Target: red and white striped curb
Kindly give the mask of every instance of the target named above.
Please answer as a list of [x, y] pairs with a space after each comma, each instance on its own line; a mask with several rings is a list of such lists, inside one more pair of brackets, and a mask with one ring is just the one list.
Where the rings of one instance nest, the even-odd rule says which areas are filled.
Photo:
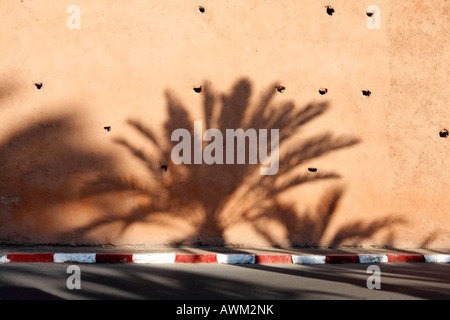
[[213, 254], [189, 254], [167, 253], [54, 253], [13, 253], [0, 256], [0, 264], [5, 263], [33, 262], [76, 263], [124, 263], [147, 264], [200, 263], [244, 264], [282, 263], [301, 264], [309, 265], [312, 264], [335, 264], [354, 263], [369, 264], [399, 262], [450, 263], [450, 254], [351, 254], [306, 255], [284, 254], [280, 255], [238, 254], [225, 254], [221, 253]]

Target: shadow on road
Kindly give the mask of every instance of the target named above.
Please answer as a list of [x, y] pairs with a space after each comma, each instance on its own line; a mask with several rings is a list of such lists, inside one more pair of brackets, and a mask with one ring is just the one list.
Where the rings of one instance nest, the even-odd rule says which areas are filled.
[[381, 290], [369, 290], [366, 286], [367, 275], [365, 265], [319, 265], [315, 266], [285, 265], [219, 265], [215, 264], [179, 265], [135, 265], [125, 264], [79, 265], [81, 269], [81, 290], [69, 290], [66, 286], [68, 264], [10, 264], [0, 266], [0, 298], [17, 300], [26, 299], [38, 300], [67, 299], [88, 299], [101, 300], [105, 299], [160, 300], [276, 300], [333, 299], [405, 299], [450, 299], [449, 265], [428, 264], [424, 267], [413, 263], [399, 263], [390, 265], [379, 265], [381, 270]]

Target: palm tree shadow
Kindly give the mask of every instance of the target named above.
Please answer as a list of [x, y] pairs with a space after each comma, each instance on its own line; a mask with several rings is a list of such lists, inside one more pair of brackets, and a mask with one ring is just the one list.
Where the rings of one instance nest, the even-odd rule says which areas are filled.
[[0, 222], [0, 240], [9, 243], [55, 243], [64, 244], [73, 242], [73, 233], [55, 232], [61, 228], [60, 221], [68, 216], [62, 215], [53, 215], [57, 212], [65, 212], [61, 208], [72, 205], [79, 200], [77, 191], [83, 183], [84, 179], [88, 180], [103, 170], [111, 173], [113, 166], [111, 159], [104, 155], [95, 154], [88, 148], [84, 147], [82, 141], [78, 141], [78, 136], [73, 133], [81, 133], [81, 126], [76, 116], [72, 114], [65, 114], [56, 116], [43, 116], [38, 120], [14, 130], [10, 130], [8, 138], [0, 143]]
[[[300, 217], [292, 205], [283, 204], [277, 199], [282, 193], [307, 183], [340, 178], [337, 172], [310, 172], [305, 169], [305, 162], [324, 156], [329, 153], [356, 145], [360, 139], [352, 136], [336, 136], [328, 132], [303, 140], [298, 139], [298, 133], [305, 125], [325, 113], [329, 108], [328, 103], [311, 103], [300, 109], [290, 102], [274, 104], [275, 85], [270, 87], [255, 105], [251, 105], [252, 86], [249, 80], [241, 79], [235, 85], [229, 95], [216, 96], [207, 84], [202, 85], [204, 98], [202, 119], [195, 119], [173, 93], [166, 92], [168, 117], [162, 132], [155, 132], [137, 119], [128, 120], [128, 125], [146, 141], [148, 148], [139, 147], [127, 138], [116, 139], [116, 143], [120, 145], [145, 166], [147, 175], [132, 181], [123, 177], [100, 176], [86, 184], [82, 191], [83, 196], [88, 197], [117, 192], [131, 192], [137, 196], [144, 196], [149, 200], [122, 215], [124, 230], [136, 222], [147, 221], [153, 216], [163, 214], [165, 219], [157, 221], [162, 225], [169, 224], [172, 218], [186, 219], [186, 224], [195, 225], [195, 231], [172, 240], [172, 245], [194, 244], [205, 245], [227, 245], [226, 232], [235, 226], [245, 223], [273, 246], [308, 245], [320, 243], [344, 191], [342, 187], [332, 188], [321, 202], [325, 208], [317, 213], [309, 213]], [[261, 165], [254, 164], [217, 164], [175, 164], [170, 156], [175, 143], [171, 140], [171, 134], [178, 129], [187, 129], [193, 142], [196, 138], [193, 124], [197, 120], [202, 120], [203, 130], [216, 129], [223, 133], [228, 129], [257, 130], [275, 128], [279, 129], [279, 169], [276, 175], [260, 175]], [[333, 243], [338, 244], [351, 237], [368, 237], [384, 225], [384, 221], [368, 229], [362, 222], [357, 222], [334, 238]], [[84, 228], [81, 232], [87, 232], [98, 226], [109, 223], [106, 218]], [[274, 224], [280, 225], [284, 234], [283, 239], [276, 237], [271, 229]], [[267, 150], [272, 150], [271, 142], [268, 138]], [[225, 139], [222, 140], [222, 150], [226, 150]], [[249, 144], [246, 144], [245, 154], [249, 155]], [[191, 143], [191, 156], [196, 151]], [[202, 141], [203, 152], [208, 144]], [[235, 144], [234, 149], [236, 156], [237, 148]]]

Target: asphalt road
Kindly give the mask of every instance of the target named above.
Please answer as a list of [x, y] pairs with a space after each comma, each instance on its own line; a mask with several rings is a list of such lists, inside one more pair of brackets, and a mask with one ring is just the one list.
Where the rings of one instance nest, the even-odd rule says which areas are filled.
[[76, 300], [83, 299], [186, 300], [205, 300], [209, 299], [232, 300], [287, 300], [310, 299], [320, 300], [351, 299], [385, 300], [390, 299], [441, 299], [450, 300], [450, 264], [406, 263], [378, 264], [380, 268], [380, 289], [368, 289], [367, 282], [372, 273], [366, 273], [369, 265], [357, 264], [329, 265], [313, 265], [275, 264], [250, 265], [194, 264], [143, 265], [131, 264], [78, 264], [80, 289], [68, 289], [66, 280], [76, 273], [66, 273], [70, 264], [44, 263], [11, 263], [0, 265], [0, 299], [16, 300], [29, 299], [61, 299]]

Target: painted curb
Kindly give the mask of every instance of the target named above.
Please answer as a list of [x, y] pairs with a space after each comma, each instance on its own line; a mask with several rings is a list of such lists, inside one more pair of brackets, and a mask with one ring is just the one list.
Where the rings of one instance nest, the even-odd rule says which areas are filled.
[[133, 262], [133, 255], [131, 254], [121, 254], [101, 253], [97, 253], [96, 256], [96, 263], [129, 263]]
[[326, 256], [326, 263], [329, 264], [339, 264], [354, 263], [358, 263], [360, 262], [359, 257], [357, 254], [332, 254]]
[[450, 263], [450, 254], [435, 254], [431, 255], [424, 255], [425, 262], [432, 263]]
[[68, 262], [79, 263], [95, 263], [96, 261], [96, 254], [94, 253], [56, 253], [54, 254], [53, 255], [53, 261], [56, 263], [64, 263]]
[[12, 254], [7, 257], [10, 262], [28, 262], [41, 263], [54, 262], [54, 255], [50, 253], [41, 253], [23, 254], [17, 253], [19, 254]]
[[424, 255], [414, 254], [387, 254], [388, 260], [388, 262], [425, 262], [425, 260]]
[[254, 264], [255, 262], [255, 255], [251, 254], [217, 254], [217, 261], [218, 263], [227, 264]]
[[132, 262], [135, 263], [141, 264], [158, 263], [175, 263], [175, 253], [140, 253], [138, 254], [133, 254], [132, 257]]
[[383, 263], [387, 263], [388, 261], [388, 256], [385, 254], [359, 254], [359, 262], [362, 263], [368, 263], [372, 264]]
[[326, 256], [324, 255], [292, 255], [292, 260], [294, 264], [325, 264], [326, 262]]
[[0, 264], [11, 263], [94, 263], [100, 264], [105, 263], [165, 264], [184, 263], [209, 263], [232, 264], [299, 264], [303, 265], [326, 264], [346, 264], [350, 263], [367, 264], [394, 263], [400, 262], [443, 263], [450, 263], [450, 254], [430, 254], [426, 255], [416, 254], [342, 254], [314, 255], [308, 254], [304, 255], [286, 254], [279, 255], [273, 254], [264, 254], [260, 255], [250, 254], [188, 254], [166, 253], [53, 253], [12, 253], [0, 256]]
[[293, 263], [293, 260], [291, 255], [256, 255], [255, 258], [255, 264], [272, 263]]
[[217, 255], [215, 254], [197, 254], [199, 255], [191, 254], [177, 254], [175, 258], [175, 263], [217, 263]]

